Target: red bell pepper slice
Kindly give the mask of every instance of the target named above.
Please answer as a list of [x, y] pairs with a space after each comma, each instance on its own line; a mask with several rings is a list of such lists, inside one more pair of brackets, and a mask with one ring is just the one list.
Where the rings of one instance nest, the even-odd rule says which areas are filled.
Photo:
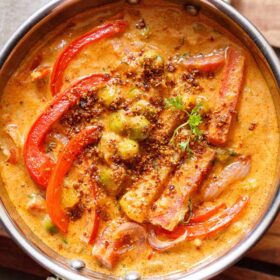
[[224, 65], [225, 61], [225, 50], [219, 50], [217, 51], [209, 54], [203, 55], [199, 55], [187, 58], [182, 62], [182, 65], [189, 70], [198, 70], [204, 72], [213, 72], [215, 71]]
[[83, 130], [72, 138], [59, 155], [56, 166], [54, 168], [49, 181], [46, 194], [47, 211], [54, 224], [57, 226], [62, 233], [66, 233], [68, 228], [69, 218], [64, 210], [61, 205], [61, 201], [62, 189], [63, 181], [65, 176], [69, 171], [75, 158], [78, 156], [87, 145], [95, 143], [99, 140], [100, 134], [100, 127], [96, 126], [92, 126]]
[[219, 212], [220, 210], [225, 208], [226, 207], [225, 203], [223, 203], [216, 206], [208, 207], [207, 207], [203, 209], [200, 209], [195, 212], [194, 212], [189, 221], [189, 223], [196, 223], [203, 222], [207, 220]]
[[51, 91], [53, 95], [57, 94], [61, 89], [63, 82], [63, 76], [66, 69], [70, 63], [79, 53], [83, 48], [92, 43], [97, 42], [105, 38], [109, 38], [120, 34], [124, 32], [128, 24], [126, 20], [116, 20], [112, 22], [107, 22], [91, 31], [79, 37], [69, 44], [62, 52], [59, 56], [54, 65], [51, 76]]
[[226, 52], [226, 63], [224, 71], [223, 76], [219, 99], [216, 107], [213, 113], [209, 128], [208, 137], [208, 141], [213, 145], [219, 146], [223, 146], [226, 144], [229, 132], [233, 117], [235, 113], [236, 108], [238, 100], [241, 90], [243, 82], [245, 65], [245, 56], [241, 51], [231, 47], [229, 47]]
[[98, 234], [100, 219], [100, 217], [97, 211], [96, 210], [96, 184], [94, 184], [92, 188], [92, 192], [94, 200], [95, 207], [93, 217], [93, 225], [91, 231], [90, 237], [88, 243], [92, 245], [93, 245], [95, 241]]
[[171, 232], [166, 230], [162, 228], [156, 228], [156, 233], [158, 234], [162, 234], [168, 237], [168, 238], [175, 239], [182, 235], [185, 231], [186, 226], [190, 224], [200, 223], [206, 221], [218, 213], [220, 210], [225, 209], [226, 205], [223, 203], [219, 205], [206, 208], [200, 209], [193, 213], [188, 223], [186, 224], [182, 224], [178, 226], [172, 231]]
[[52, 126], [69, 108], [77, 103], [84, 93], [93, 94], [93, 88], [104, 85], [110, 78], [108, 75], [98, 74], [94, 74], [80, 80], [62, 93], [56, 96], [52, 102], [44, 112], [39, 117], [32, 126], [28, 134], [24, 147], [24, 160], [30, 175], [35, 182], [44, 188], [46, 188], [52, 170], [55, 164], [43, 150], [43, 143], [46, 135]]
[[119, 20], [123, 19], [125, 14], [124, 15], [124, 11], [120, 11], [120, 12], [110, 17], [106, 20], [106, 22], [115, 20]]
[[[249, 202], [249, 196], [240, 196], [236, 202], [233, 206], [225, 209], [221, 212], [211, 218], [200, 223], [192, 223], [185, 225], [178, 226], [173, 232], [163, 231], [157, 228], [156, 233], [152, 230], [150, 233], [149, 240], [150, 244], [154, 249], [162, 251], [170, 248], [186, 240], [192, 240], [196, 238], [203, 238], [208, 237], [224, 229], [229, 226], [232, 222], [236, 220], [248, 204]], [[162, 234], [170, 239], [167, 241], [161, 241], [156, 234]]]
[[97, 210], [97, 201], [96, 197], [97, 193], [97, 185], [95, 181], [90, 181], [89, 184], [89, 195], [92, 199], [93, 204], [91, 208], [87, 209], [85, 215], [86, 216], [83, 228], [83, 232], [81, 238], [83, 241], [91, 245], [93, 245], [95, 242], [99, 230], [100, 216], [98, 211]]
[[95, 211], [94, 217], [92, 230], [90, 238], [88, 243], [91, 245], [93, 245], [95, 241], [98, 234], [100, 219], [100, 218], [97, 212]]
[[224, 229], [231, 223], [238, 218], [244, 208], [248, 205], [249, 201], [249, 197], [247, 196], [242, 196], [240, 197], [239, 197], [236, 203], [231, 207], [226, 209], [216, 216], [215, 216], [207, 221], [200, 223], [193, 224], [186, 226], [186, 230], [188, 231], [188, 239], [200, 238], [207, 237], [214, 234], [219, 231], [223, 230]]

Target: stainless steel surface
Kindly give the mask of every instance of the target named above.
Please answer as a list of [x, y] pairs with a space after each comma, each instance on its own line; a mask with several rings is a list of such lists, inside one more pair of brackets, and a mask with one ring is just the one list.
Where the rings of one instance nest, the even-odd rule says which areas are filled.
[[86, 266], [85, 262], [81, 260], [77, 259], [76, 260], [72, 260], [70, 263], [71, 267], [74, 269], [79, 271], [80, 270], [84, 269]]
[[[111, 2], [105, 0], [101, 1], [83, 0], [53, 0], [46, 6], [35, 14], [25, 22], [7, 43], [0, 54], [0, 90], [2, 90], [11, 74], [31, 47], [36, 43], [41, 36], [51, 30], [56, 26], [72, 16], [80, 12], [96, 5]], [[235, 34], [245, 46], [251, 50], [269, 85], [277, 113], [278, 119], [278, 124], [280, 124], [280, 97], [279, 93], [280, 77], [280, 67], [279, 62], [275, 54], [269, 45], [259, 32], [243, 17], [229, 5], [220, 0], [195, 0], [183, 1], [178, 0], [180, 3], [199, 7], [199, 11], [203, 12], [218, 21], [226, 28]], [[0, 215], [6, 228], [18, 244], [31, 256], [44, 267], [55, 274], [65, 279], [85, 280], [89, 278], [94, 279], [119, 279], [112, 276], [107, 276], [91, 271], [87, 268], [77, 271], [71, 267], [71, 262], [60, 256], [51, 250], [38, 239], [23, 222], [11, 203], [4, 188], [0, 188]], [[264, 214], [256, 224], [249, 235], [244, 235], [242, 240], [228, 252], [207, 263], [205, 263], [188, 272], [173, 273], [163, 279], [206, 279], [214, 276], [238, 260], [262, 235], [272, 221], [279, 207], [280, 199], [279, 180], [279, 174], [276, 175], [275, 182], [275, 192], [270, 201]], [[162, 277], [153, 277], [153, 279], [162, 279]]]
[[124, 280], [140, 280], [141, 278], [141, 277], [138, 272], [129, 272], [124, 276]]

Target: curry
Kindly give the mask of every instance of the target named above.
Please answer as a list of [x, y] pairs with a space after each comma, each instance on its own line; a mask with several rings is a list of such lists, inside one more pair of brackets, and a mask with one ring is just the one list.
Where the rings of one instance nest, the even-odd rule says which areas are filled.
[[127, 271], [137, 270], [144, 276], [159, 275], [189, 270], [226, 252], [248, 234], [261, 215], [273, 190], [277, 159], [279, 136], [275, 110], [269, 89], [252, 55], [236, 38], [217, 23], [202, 14], [190, 15], [184, 6], [162, 0], [141, 2], [134, 5], [122, 2], [96, 8], [73, 18], [45, 36], [29, 53], [9, 81], [1, 98], [1, 176], [10, 198], [24, 221], [41, 240], [60, 255], [70, 259], [81, 259], [94, 271], [123, 276]]

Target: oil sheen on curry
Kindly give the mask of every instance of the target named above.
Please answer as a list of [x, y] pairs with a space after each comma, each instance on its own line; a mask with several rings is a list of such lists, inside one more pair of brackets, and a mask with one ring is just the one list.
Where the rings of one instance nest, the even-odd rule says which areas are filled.
[[226, 252], [248, 233], [266, 207], [274, 185], [279, 136], [275, 111], [268, 87], [250, 52], [231, 34], [201, 13], [191, 16], [185, 7], [166, 1], [141, 1], [134, 5], [122, 2], [92, 10], [73, 18], [49, 34], [34, 47], [10, 79], [1, 98], [1, 176], [10, 198], [20, 215], [33, 232], [54, 251], [68, 259], [81, 259], [94, 271], [123, 276], [127, 271], [135, 270], [146, 276], [189, 270]]

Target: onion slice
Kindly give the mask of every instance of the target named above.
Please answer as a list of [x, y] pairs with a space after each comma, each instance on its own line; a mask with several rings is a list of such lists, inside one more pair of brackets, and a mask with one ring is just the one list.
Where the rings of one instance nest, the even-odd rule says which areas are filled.
[[146, 245], [147, 234], [144, 228], [141, 226], [135, 223], [130, 222], [126, 222], [121, 225], [116, 231], [114, 235], [114, 239], [115, 239], [117, 243], [119, 243], [118, 241], [123, 239], [125, 237], [129, 237], [130, 239], [130, 244], [127, 246], [123, 246], [126, 244], [122, 241], [121, 240], [122, 246], [121, 247], [116, 249], [116, 254], [121, 255], [126, 253], [136, 248], [136, 249], [141, 251]]
[[164, 241], [159, 239], [156, 235], [154, 229], [150, 229], [148, 236], [148, 241], [151, 247], [156, 250], [160, 251], [164, 251], [171, 248], [184, 241], [185, 241], [188, 235], [188, 231], [186, 230], [181, 236], [174, 240], [166, 240]]
[[249, 174], [251, 167], [251, 158], [248, 156], [240, 156], [237, 161], [234, 162], [225, 167], [221, 172], [217, 178], [217, 179], [212, 182], [202, 190], [202, 194], [203, 198], [204, 201], [208, 201], [212, 200], [216, 198], [230, 185], [239, 180], [243, 179]]

